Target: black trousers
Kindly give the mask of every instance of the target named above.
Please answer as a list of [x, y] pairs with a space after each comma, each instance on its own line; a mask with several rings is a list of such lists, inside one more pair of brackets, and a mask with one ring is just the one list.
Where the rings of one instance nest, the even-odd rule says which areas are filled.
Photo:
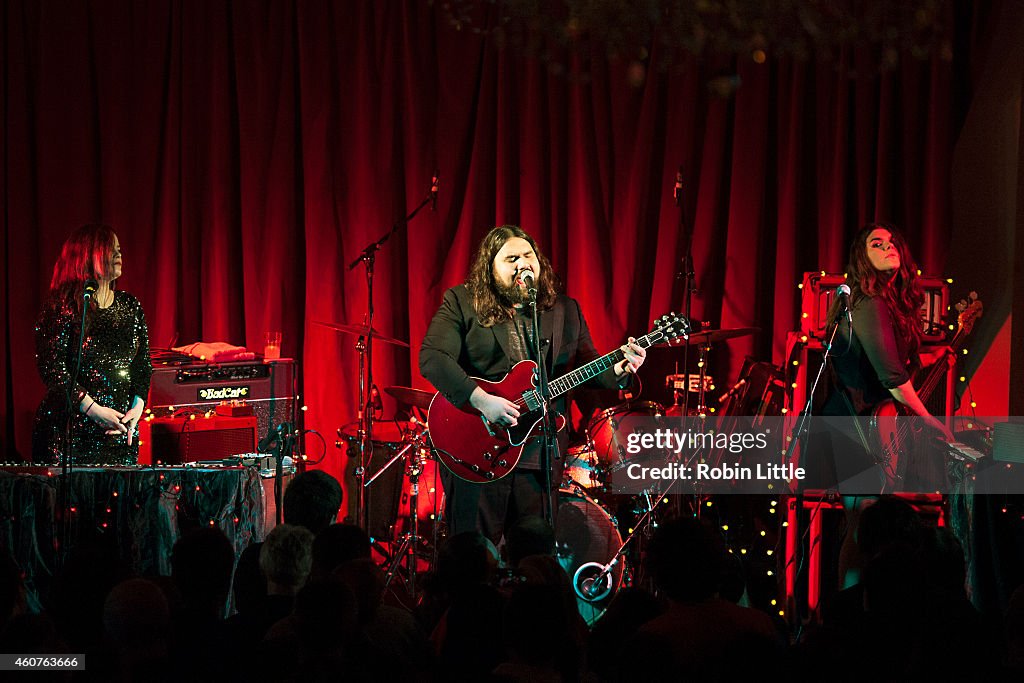
[[[550, 497], [545, 495], [544, 476], [541, 470], [518, 467], [510, 474], [497, 481], [480, 484], [471, 483], [456, 477], [446, 470], [442, 472], [442, 482], [446, 498], [445, 513], [450, 537], [462, 532], [477, 530], [497, 545], [507, 529], [515, 525], [518, 520], [525, 516], [546, 516]], [[552, 475], [551, 484], [557, 515], [557, 494], [561, 477], [561, 461], [557, 461]]]

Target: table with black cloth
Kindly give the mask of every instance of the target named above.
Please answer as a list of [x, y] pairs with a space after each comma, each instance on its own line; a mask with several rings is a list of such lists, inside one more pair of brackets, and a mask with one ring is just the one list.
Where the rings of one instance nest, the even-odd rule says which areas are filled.
[[75, 544], [100, 539], [118, 549], [120, 563], [137, 576], [170, 575], [171, 550], [176, 540], [191, 528], [214, 525], [223, 530], [235, 549], [236, 559], [251, 542], [264, 540], [264, 505], [260, 472], [254, 467], [193, 468], [111, 467], [76, 468], [65, 477], [57, 467], [0, 467], [0, 543], [23, 571], [30, 610], [38, 610], [59, 568], [62, 555], [58, 548], [63, 529], [60, 507], [62, 488], [67, 482], [71, 513], [66, 542], [71, 553]]

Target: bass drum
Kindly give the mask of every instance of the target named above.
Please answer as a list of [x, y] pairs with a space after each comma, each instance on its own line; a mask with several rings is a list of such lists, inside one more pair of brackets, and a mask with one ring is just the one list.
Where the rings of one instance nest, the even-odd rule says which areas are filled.
[[632, 428], [622, 422], [628, 418], [657, 418], [665, 415], [664, 409], [659, 403], [648, 401], [636, 401], [623, 403], [603, 411], [593, 418], [588, 425], [588, 434], [601, 465], [608, 472], [615, 472], [630, 464], [631, 457], [627, 450], [627, 440]]
[[556, 522], [556, 558], [568, 575], [577, 597], [578, 610], [588, 625], [592, 626], [604, 612], [626, 575], [625, 557], [621, 557], [604, 578], [598, 578], [604, 565], [612, 561], [622, 544], [622, 539], [611, 516], [601, 505], [580, 490], [559, 490], [558, 516]]

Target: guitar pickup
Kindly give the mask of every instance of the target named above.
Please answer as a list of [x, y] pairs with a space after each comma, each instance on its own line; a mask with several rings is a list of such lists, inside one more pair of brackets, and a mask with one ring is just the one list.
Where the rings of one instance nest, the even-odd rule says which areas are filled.
[[532, 412], [541, 408], [540, 395], [538, 391], [534, 390], [522, 393], [522, 399], [527, 409], [527, 412]]

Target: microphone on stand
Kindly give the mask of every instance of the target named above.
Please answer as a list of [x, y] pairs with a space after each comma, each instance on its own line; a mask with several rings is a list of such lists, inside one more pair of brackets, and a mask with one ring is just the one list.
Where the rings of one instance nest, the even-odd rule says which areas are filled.
[[84, 283], [83, 298], [87, 301], [95, 294], [99, 287], [97, 280], [93, 278], [87, 278]]
[[435, 169], [432, 178], [430, 191], [431, 205], [431, 210], [436, 211], [437, 200], [439, 188], [439, 180], [440, 174], [439, 169]]
[[845, 310], [848, 321], [852, 324], [852, 316], [850, 304], [850, 299], [851, 289], [846, 283], [839, 285], [835, 292], [835, 296], [838, 298], [840, 305], [839, 313]]
[[536, 299], [537, 295], [537, 291], [535, 283], [535, 279], [532, 271], [524, 271], [521, 277], [531, 300]]

